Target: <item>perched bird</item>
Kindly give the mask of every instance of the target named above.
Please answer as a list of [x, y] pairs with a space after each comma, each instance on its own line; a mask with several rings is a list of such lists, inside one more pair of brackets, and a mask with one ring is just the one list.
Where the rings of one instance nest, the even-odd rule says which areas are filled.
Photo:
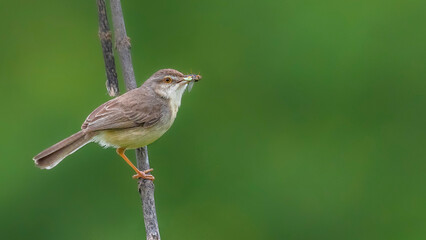
[[153, 176], [148, 174], [152, 169], [141, 171], [136, 168], [124, 153], [126, 149], [136, 149], [150, 144], [159, 138], [170, 128], [174, 121], [181, 103], [182, 96], [189, 83], [191, 88], [193, 83], [201, 79], [201, 75], [185, 75], [174, 69], [162, 69], [155, 73], [138, 88], [132, 90], [101, 105], [92, 112], [86, 119], [82, 126], [80, 131], [48, 148], [37, 155], [33, 159], [38, 167], [45, 169], [50, 169], [54, 167], [66, 157], [90, 142], [96, 142], [105, 147], [115, 147], [116, 151], [137, 173], [133, 178], [140, 178], [154, 180]]

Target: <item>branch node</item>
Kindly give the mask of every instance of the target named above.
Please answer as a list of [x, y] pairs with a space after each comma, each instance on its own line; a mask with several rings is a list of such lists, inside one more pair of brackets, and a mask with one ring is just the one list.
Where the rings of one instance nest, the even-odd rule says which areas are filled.
[[111, 31], [104, 32], [104, 31], [99, 30], [98, 35], [101, 41], [103, 40], [104, 41], [111, 41], [112, 37], [112, 35]]
[[115, 48], [116, 49], [124, 48], [130, 50], [131, 48], [131, 39], [129, 37], [125, 36], [124, 38], [121, 38], [117, 40], [116, 39]]

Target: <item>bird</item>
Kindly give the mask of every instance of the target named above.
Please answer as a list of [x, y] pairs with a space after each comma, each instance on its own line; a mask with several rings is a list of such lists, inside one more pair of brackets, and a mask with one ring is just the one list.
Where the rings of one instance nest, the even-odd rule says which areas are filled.
[[129, 91], [117, 97], [106, 102], [95, 109], [86, 119], [78, 132], [46, 149], [38, 154], [33, 158], [36, 166], [42, 169], [51, 169], [61, 162], [64, 158], [73, 153], [90, 142], [95, 142], [106, 148], [111, 147], [116, 148], [116, 151], [137, 174], [132, 177], [136, 179], [140, 178], [150, 180], [155, 180], [154, 176], [149, 174], [153, 169], [142, 171], [135, 167], [125, 154], [126, 149], [135, 149], [146, 146], [152, 143], [162, 136], [172, 125], [175, 119], [181, 103], [182, 96], [186, 88], [201, 79], [200, 75], [191, 74], [185, 75], [178, 71], [173, 69], [161, 69], [148, 78], [140, 87]]

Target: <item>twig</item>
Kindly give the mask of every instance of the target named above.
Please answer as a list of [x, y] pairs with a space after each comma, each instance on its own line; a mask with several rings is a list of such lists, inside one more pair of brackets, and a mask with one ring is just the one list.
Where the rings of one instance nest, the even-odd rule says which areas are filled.
[[116, 70], [114, 57], [113, 53], [111, 37], [112, 37], [111, 30], [110, 32], [108, 21], [105, 0], [97, 0], [98, 11], [99, 23], [99, 30], [98, 34], [101, 42], [103, 53], [107, 78], [106, 85], [109, 96], [119, 96], [119, 88], [117, 75]]
[[[120, 0], [110, 0], [112, 14], [114, 34], [115, 36], [115, 41], [122, 69], [124, 79], [127, 91], [137, 87], [132, 62], [130, 50], [130, 40], [127, 36]], [[146, 233], [146, 240], [160, 240], [160, 237], [156, 212], [154, 196], [154, 183], [150, 180], [139, 179], [138, 189], [141, 197]], [[136, 150], [137, 165], [140, 170], [145, 170], [149, 169], [149, 164], [147, 148], [146, 146]]]
[[120, 0], [110, 0], [112, 15], [114, 32], [115, 38], [115, 42], [119, 57], [122, 69], [123, 75], [127, 90], [128, 91], [137, 87], [133, 68], [131, 55], [130, 50], [131, 46], [130, 44], [130, 40], [127, 35], [123, 16], [122, 11], [121, 4]]
[[[145, 225], [147, 240], [160, 240], [159, 229], [158, 225], [155, 205], [154, 192], [154, 185], [153, 181], [140, 179], [139, 181], [138, 188], [141, 198], [143, 206], [144, 221]], [[145, 170], [150, 168], [148, 156], [148, 151], [146, 146], [136, 150], [137, 165], [140, 170]]]

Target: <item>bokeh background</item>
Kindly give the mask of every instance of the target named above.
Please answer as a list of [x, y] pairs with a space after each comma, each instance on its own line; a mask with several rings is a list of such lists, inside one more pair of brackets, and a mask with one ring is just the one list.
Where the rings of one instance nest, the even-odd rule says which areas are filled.
[[[184, 95], [180, 111], [172, 129], [148, 148], [156, 179], [156, 202], [162, 239], [389, 239], [414, 240], [426, 238], [426, 163], [425, 154], [426, 54], [425, 1], [370, 0], [366, 1], [247, 1], [243, 0], [191, 1], [147, 1], [127, 0], [122, 3], [129, 36], [132, 40], [132, 51], [135, 71], [139, 84], [160, 68], [175, 68], [186, 73], [201, 73], [204, 78], [190, 93]], [[32, 158], [38, 152], [77, 131], [87, 115], [97, 106], [111, 98], [106, 94], [103, 60], [98, 35], [96, 1], [31, 1], [15, 0], [0, 2], [0, 64], [1, 110], [0, 239], [143, 239], [145, 235], [140, 201], [132, 171], [111, 149], [104, 150], [95, 144], [90, 144], [66, 159], [55, 169], [48, 171], [35, 168]]]

